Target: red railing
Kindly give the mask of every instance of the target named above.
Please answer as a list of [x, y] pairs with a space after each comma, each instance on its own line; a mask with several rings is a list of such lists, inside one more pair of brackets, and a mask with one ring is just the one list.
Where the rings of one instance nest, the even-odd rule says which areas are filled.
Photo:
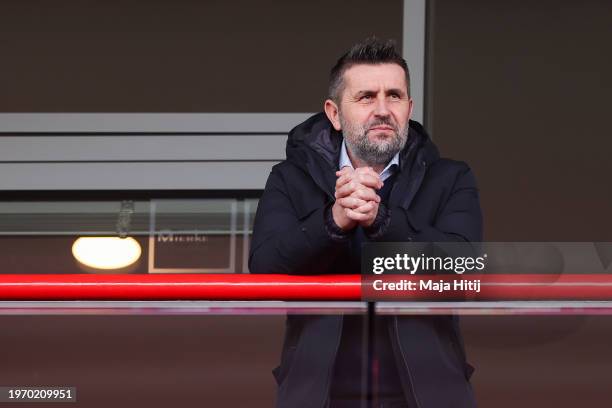
[[355, 300], [361, 297], [360, 279], [359, 275], [329, 276], [311, 276], [228, 274], [127, 274], [120, 275], [80, 274], [14, 275], [0, 275], [0, 299], [41, 300], [67, 300], [90, 299], [127, 300], [171, 300], [175, 299], [196, 300]]
[[[114, 275], [94, 274], [49, 274], [33, 275], [5, 274], [0, 276], [0, 300], [233, 300], [362, 300], [364, 295], [373, 294], [371, 283], [363, 283], [360, 275], [325, 275], [311, 276], [224, 274], [135, 274]], [[382, 279], [386, 282], [396, 282], [401, 279], [417, 282], [417, 290], [377, 292], [380, 297], [401, 300], [433, 299], [448, 300], [456, 299], [483, 300], [612, 300], [612, 275], [598, 274], [578, 275], [461, 275], [427, 276], [421, 275], [401, 276], [397, 275], [375, 276], [371, 279]], [[453, 290], [437, 293], [431, 290], [418, 289], [419, 281], [426, 280], [452, 282], [462, 280], [481, 280], [480, 292]]]

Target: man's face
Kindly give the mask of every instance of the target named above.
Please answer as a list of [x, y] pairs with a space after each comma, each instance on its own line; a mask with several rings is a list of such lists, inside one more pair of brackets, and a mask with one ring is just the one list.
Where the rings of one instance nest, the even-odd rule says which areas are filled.
[[338, 108], [337, 123], [342, 131], [349, 150], [360, 159], [370, 165], [380, 165], [388, 163], [391, 158], [405, 146], [409, 128], [408, 124], [412, 109], [412, 101], [408, 95], [405, 72], [401, 66], [392, 63], [372, 65], [355, 65], [344, 72], [344, 88]]

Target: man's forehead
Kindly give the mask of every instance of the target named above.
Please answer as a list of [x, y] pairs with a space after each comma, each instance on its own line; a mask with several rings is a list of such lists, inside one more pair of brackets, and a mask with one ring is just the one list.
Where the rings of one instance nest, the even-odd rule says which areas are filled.
[[344, 73], [344, 78], [346, 89], [356, 92], [366, 89], [372, 88], [377, 89], [381, 87], [386, 88], [392, 88], [407, 89], [406, 76], [404, 69], [400, 65], [392, 63], [386, 64], [361, 64], [355, 65], [347, 69]]

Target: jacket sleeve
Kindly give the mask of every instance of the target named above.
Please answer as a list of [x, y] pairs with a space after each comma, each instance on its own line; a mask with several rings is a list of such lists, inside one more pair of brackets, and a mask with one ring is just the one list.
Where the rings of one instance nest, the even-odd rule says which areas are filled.
[[329, 267], [346, 244], [332, 239], [325, 226], [325, 212], [326, 206], [322, 206], [301, 217], [297, 215], [287, 193], [285, 183], [279, 170], [274, 167], [267, 181], [264, 192], [259, 202], [255, 218], [249, 260], [249, 269], [251, 273], [260, 274], [318, 274], [327, 272]]
[[396, 242], [416, 241], [421, 242], [443, 242], [454, 241], [477, 242], [482, 241], [482, 216], [479, 199], [479, 195], [475, 178], [471, 170], [465, 164], [458, 174], [446, 202], [442, 204], [435, 218], [432, 223], [426, 223], [416, 218], [412, 212], [399, 206], [385, 208], [386, 218], [377, 232], [369, 234], [371, 239], [375, 241]]

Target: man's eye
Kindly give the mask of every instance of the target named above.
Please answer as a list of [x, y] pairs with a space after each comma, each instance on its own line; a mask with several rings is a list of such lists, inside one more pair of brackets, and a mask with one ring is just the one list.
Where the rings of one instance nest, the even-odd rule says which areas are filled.
[[390, 98], [395, 100], [400, 99], [400, 98], [399, 94], [390, 94]]
[[369, 101], [373, 98], [372, 97], [371, 95], [363, 95], [360, 99], [360, 100], [365, 101]]

